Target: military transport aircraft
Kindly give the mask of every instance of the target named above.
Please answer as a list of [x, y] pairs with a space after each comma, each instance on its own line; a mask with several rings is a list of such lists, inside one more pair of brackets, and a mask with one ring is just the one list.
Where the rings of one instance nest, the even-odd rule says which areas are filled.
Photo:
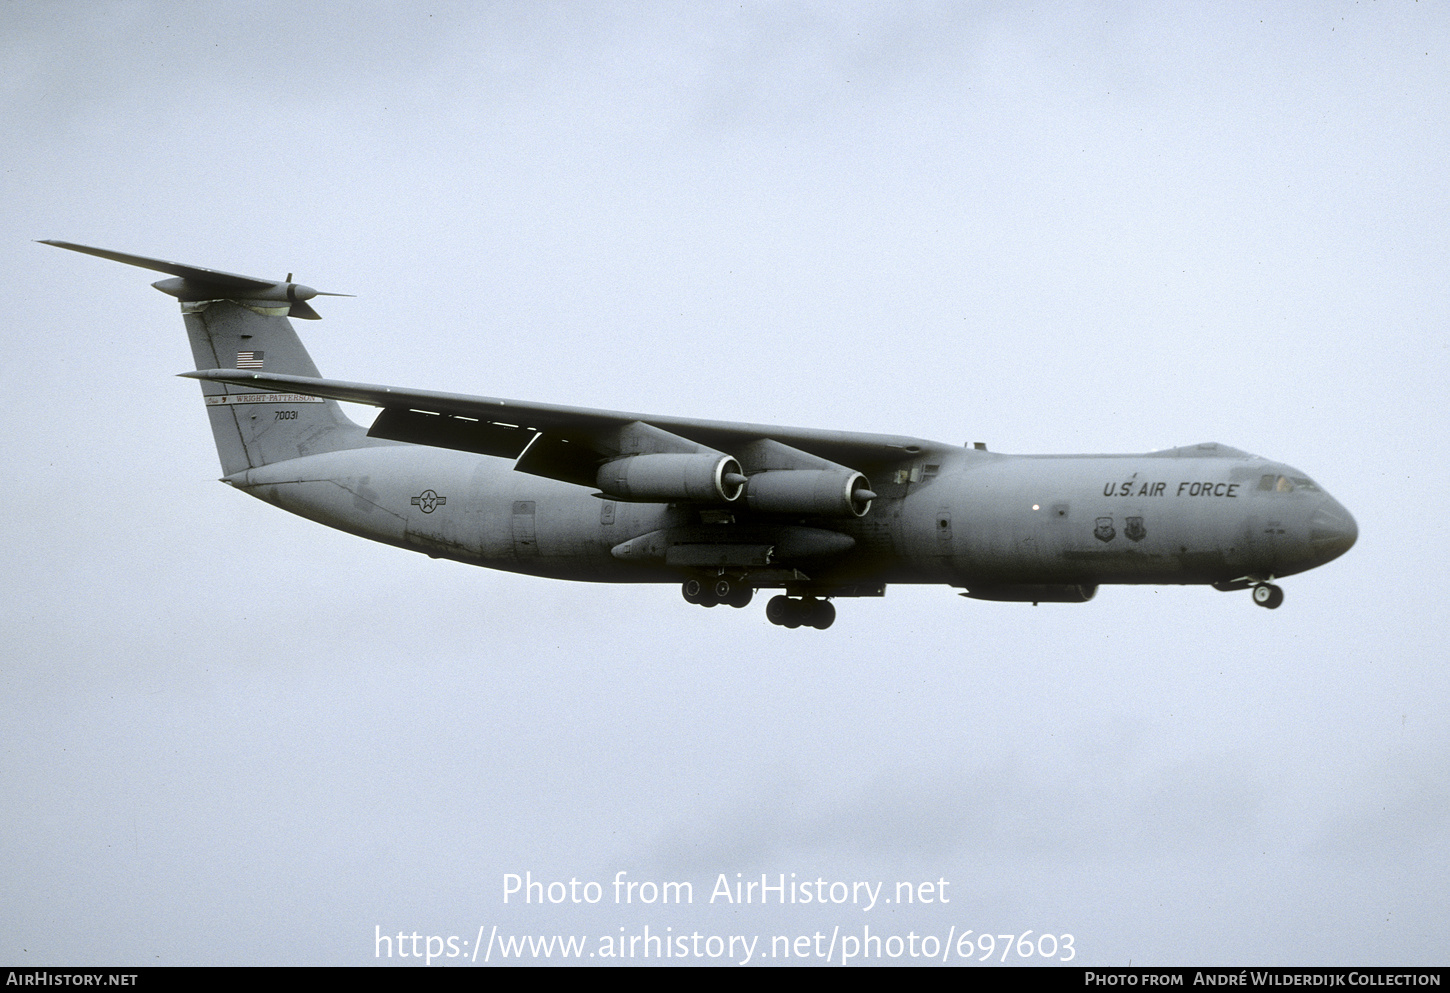
[[[765, 615], [776, 626], [828, 628], [835, 620], [834, 598], [881, 596], [890, 583], [946, 583], [981, 601], [1086, 602], [1101, 584], [1204, 584], [1221, 591], [1250, 590], [1255, 604], [1276, 609], [1284, 598], [1274, 580], [1325, 564], [1346, 552], [1358, 538], [1354, 518], [1303, 471], [1212, 442], [1137, 455], [1006, 455], [909, 437], [696, 420], [352, 383], [321, 378], [287, 317], [318, 319], [308, 300], [327, 295], [291, 281], [248, 277], [57, 241], [43, 243], [168, 274], [153, 286], [179, 300], [190, 340], [202, 392], [227, 484], [293, 513], [363, 537], [466, 563], [557, 579], [627, 583], [679, 583], [690, 604], [745, 607], [759, 588], [784, 591], [769, 601]], [[367, 430], [345, 417], [338, 400], [383, 408]]]

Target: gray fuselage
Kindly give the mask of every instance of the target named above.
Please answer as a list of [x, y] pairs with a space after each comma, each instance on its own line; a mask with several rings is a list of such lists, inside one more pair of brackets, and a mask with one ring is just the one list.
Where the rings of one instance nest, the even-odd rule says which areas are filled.
[[380, 444], [282, 461], [229, 476], [227, 482], [285, 510], [363, 537], [466, 563], [538, 576], [601, 582], [678, 582], [683, 571], [660, 560], [620, 558], [613, 550], [633, 538], [653, 532], [708, 535], [728, 543], [733, 532], [810, 528], [848, 535], [855, 546], [819, 567], [813, 581], [838, 586], [864, 582], [1002, 586], [1025, 584], [1204, 584], [1290, 575], [1323, 564], [1351, 547], [1358, 531], [1350, 513], [1297, 469], [1214, 444], [1143, 455], [1013, 456], [968, 449], [900, 470], [893, 479], [871, 481], [877, 496], [870, 511], [859, 519], [779, 519], [753, 523], [729, 512], [706, 516], [689, 504], [635, 503], [600, 498], [591, 489], [515, 471], [508, 460], [414, 445]]

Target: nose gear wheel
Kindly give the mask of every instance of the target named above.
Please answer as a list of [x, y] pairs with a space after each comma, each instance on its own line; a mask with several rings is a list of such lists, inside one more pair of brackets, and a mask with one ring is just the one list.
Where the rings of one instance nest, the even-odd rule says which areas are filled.
[[1284, 591], [1274, 584], [1264, 583], [1254, 587], [1252, 597], [1255, 604], [1268, 609], [1276, 609], [1281, 605], [1284, 599]]

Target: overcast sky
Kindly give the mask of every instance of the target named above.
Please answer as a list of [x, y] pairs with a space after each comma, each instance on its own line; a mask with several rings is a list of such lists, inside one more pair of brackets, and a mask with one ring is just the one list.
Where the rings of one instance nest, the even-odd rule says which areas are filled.
[[[1450, 681], [1445, 627], [1450, 16], [1438, 3], [1112, 4], [6, 3], [0, 9], [5, 357], [1, 373], [0, 960], [16, 964], [375, 963], [376, 933], [477, 934], [625, 933], [796, 934], [1072, 934], [1076, 964], [1445, 964], [1450, 923]], [[674, 587], [599, 587], [526, 578], [432, 560], [309, 524], [217, 483], [218, 465], [174, 302], [148, 288], [152, 274], [32, 243], [57, 238], [345, 292], [299, 328], [324, 375], [351, 380], [697, 417], [906, 434], [1015, 452], [1141, 451], [1214, 439], [1299, 466], [1355, 513], [1361, 539], [1341, 561], [1286, 581], [1281, 610], [1203, 588], [1105, 587], [1089, 605], [986, 604], [931, 586], [845, 601], [829, 632], [770, 627], [762, 611], [692, 608]], [[731, 906], [707, 899], [720, 874], [853, 882], [948, 881], [949, 905]], [[536, 905], [503, 902], [507, 873], [541, 880], [692, 882], [692, 906]]]

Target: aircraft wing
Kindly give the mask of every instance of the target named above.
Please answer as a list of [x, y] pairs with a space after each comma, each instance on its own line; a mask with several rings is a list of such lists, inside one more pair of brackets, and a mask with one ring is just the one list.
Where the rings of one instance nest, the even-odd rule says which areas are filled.
[[270, 392], [295, 393], [384, 408], [368, 432], [373, 437], [518, 459], [515, 469], [592, 487], [602, 463], [643, 452], [719, 452], [739, 458], [748, 473], [768, 469], [845, 467], [876, 476], [898, 465], [954, 450], [954, 446], [911, 437], [736, 423], [603, 410], [232, 369], [219, 369], [182, 373], [184, 377]]

